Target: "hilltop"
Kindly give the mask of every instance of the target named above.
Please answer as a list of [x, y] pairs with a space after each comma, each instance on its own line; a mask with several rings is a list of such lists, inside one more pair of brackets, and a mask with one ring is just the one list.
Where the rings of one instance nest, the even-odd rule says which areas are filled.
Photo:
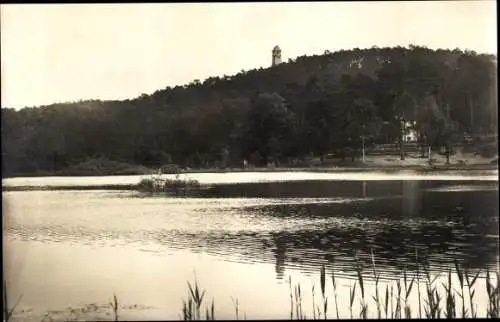
[[419, 142], [424, 146], [451, 148], [462, 140], [464, 134], [497, 133], [496, 56], [460, 50], [433, 50], [423, 47], [410, 47], [355, 49], [313, 56], [302, 56], [269, 68], [244, 71], [232, 76], [212, 77], [182, 86], [170, 87], [132, 99], [117, 101], [92, 100], [22, 109], [18, 111], [2, 107], [2, 146], [3, 174], [56, 173], [98, 159], [123, 164], [151, 167], [173, 164], [195, 168], [239, 166], [244, 159], [255, 165], [264, 165], [271, 161], [283, 164], [292, 164], [312, 155], [321, 158], [333, 153], [342, 158], [349, 156], [358, 159], [362, 145], [393, 143], [401, 137], [400, 119], [415, 121]]

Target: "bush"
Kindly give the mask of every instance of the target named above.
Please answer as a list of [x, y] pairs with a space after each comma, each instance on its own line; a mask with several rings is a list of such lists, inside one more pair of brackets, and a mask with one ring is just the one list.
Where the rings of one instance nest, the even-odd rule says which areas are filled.
[[180, 179], [178, 174], [175, 179], [166, 179], [158, 177], [146, 178], [142, 179], [136, 187], [139, 191], [148, 192], [167, 192], [171, 191], [176, 192], [183, 191], [187, 191], [191, 189], [197, 189], [201, 187], [199, 181], [191, 179]]
[[183, 189], [194, 188], [198, 188], [201, 186], [199, 182], [197, 180], [191, 179], [184, 180], [177, 177], [176, 179], [166, 179], [163, 184], [164, 190], [171, 189]]
[[151, 173], [151, 170], [141, 165], [129, 164], [103, 158], [90, 158], [82, 162], [72, 165], [57, 172], [57, 174], [62, 175], [92, 176], [97, 175], [121, 175], [144, 174]]
[[156, 181], [156, 180], [149, 178], [144, 178], [146, 179], [142, 179], [137, 186], [137, 189], [140, 191], [151, 192], [158, 191], [159, 187], [160, 188]]

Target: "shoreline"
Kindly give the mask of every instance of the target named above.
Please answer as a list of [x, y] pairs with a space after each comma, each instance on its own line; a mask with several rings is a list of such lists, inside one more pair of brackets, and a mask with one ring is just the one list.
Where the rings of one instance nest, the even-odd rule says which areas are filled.
[[[161, 173], [167, 175], [207, 173], [236, 173], [259, 172], [268, 172], [272, 173], [281, 172], [314, 172], [325, 173], [348, 172], [387, 172], [410, 171], [424, 172], [451, 171], [487, 171], [498, 170], [498, 164], [482, 163], [480, 164], [456, 164], [446, 165], [442, 164], [428, 165], [413, 164], [403, 165], [373, 165], [365, 164], [361, 165], [331, 166], [293, 167], [264, 167], [242, 168], [231, 168], [219, 169], [215, 168], [197, 169], [188, 169], [182, 170], [178, 173]], [[158, 173], [152, 170], [150, 173], [140, 172], [123, 174], [112, 172], [90, 175], [92, 174], [68, 173], [63, 174], [53, 173], [23, 173], [12, 175], [2, 176], [2, 179], [23, 178], [63, 177], [91, 177], [122, 176], [153, 175]]]
[[[344, 174], [353, 173], [351, 174], [364, 173], [380, 174], [425, 175], [440, 174], [447, 176], [450, 172], [457, 176], [464, 175], [464, 180], [471, 180], [470, 177], [477, 177], [477, 180], [483, 180], [485, 176], [493, 176], [493, 173], [480, 173], [484, 172], [498, 171], [498, 167], [491, 165], [487, 166], [481, 165], [477, 165], [473, 167], [452, 167], [448, 166], [438, 167], [434, 166], [425, 168], [420, 166], [388, 167], [356, 167], [344, 168], [340, 167], [308, 168], [278, 168], [230, 169], [226, 170], [206, 169], [195, 169], [177, 174], [162, 174], [173, 176], [179, 175], [200, 174], [220, 174], [243, 173], [296, 173], [301, 172], [305, 173]], [[134, 184], [130, 183], [110, 183], [83, 185], [8, 185], [2, 184], [2, 191], [63, 191], [78, 190], [82, 191], [99, 190], [138, 191], [139, 182]], [[114, 175], [80, 176], [70, 176], [42, 176], [20, 177], [3, 178], [3, 179], [30, 178], [45, 178], [49, 177], [60, 178], [76, 178], [89, 177], [97, 178], [110, 176]], [[134, 175], [123, 175], [123, 177], [134, 176], [153, 176], [156, 174], [138, 174]], [[202, 184], [205, 188], [224, 183], [215, 183], [211, 184]], [[499, 181], [492, 178], [486, 181]], [[307, 181], [313, 179], [303, 179]]]

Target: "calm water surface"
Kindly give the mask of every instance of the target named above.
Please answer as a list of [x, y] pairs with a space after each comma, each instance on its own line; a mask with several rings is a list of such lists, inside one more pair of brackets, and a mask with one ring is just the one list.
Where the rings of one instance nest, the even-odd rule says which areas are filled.
[[[177, 198], [127, 191], [98, 190], [74, 191], [17, 191], [3, 192], [5, 274], [8, 281], [10, 303], [22, 294], [16, 318], [39, 320], [49, 311], [49, 316], [57, 320], [71, 318], [71, 309], [78, 309], [78, 319], [109, 319], [109, 310], [104, 308], [115, 292], [121, 304], [121, 316], [125, 319], [178, 319], [183, 299], [187, 294], [186, 281], [196, 279], [207, 292], [206, 300], [215, 298], [216, 318], [235, 318], [235, 311], [231, 296], [238, 299], [240, 316], [244, 313], [250, 318], [289, 318], [289, 278], [303, 287], [305, 311], [312, 317], [311, 289], [314, 284], [319, 291], [319, 270], [322, 265], [335, 270], [340, 286], [338, 292], [340, 315], [348, 318], [349, 286], [354, 283], [356, 261], [366, 267], [366, 279], [370, 278], [372, 251], [385, 284], [399, 279], [405, 266], [411, 274], [415, 269], [416, 251], [431, 264], [432, 274], [444, 274], [455, 259], [472, 270], [498, 267], [498, 182], [495, 176], [417, 176], [409, 174], [372, 176], [364, 174], [351, 180], [341, 174], [308, 174], [301, 181], [298, 174], [272, 175], [261, 173], [233, 176], [198, 173], [201, 183], [217, 183], [195, 197]], [[52, 185], [71, 184], [69, 178], [14, 178], [3, 185]], [[80, 178], [72, 183], [117, 184], [117, 177], [106, 178]], [[480, 308], [486, 305], [484, 291], [477, 289]], [[368, 280], [367, 293], [374, 291]]]

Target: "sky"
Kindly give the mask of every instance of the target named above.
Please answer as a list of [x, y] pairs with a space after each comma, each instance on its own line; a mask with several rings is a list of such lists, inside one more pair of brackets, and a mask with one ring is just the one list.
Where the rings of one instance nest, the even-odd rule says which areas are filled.
[[1, 106], [16, 108], [90, 99], [123, 99], [132, 98], [171, 86], [187, 84], [195, 79], [203, 80], [211, 76], [233, 75], [241, 71], [271, 66], [271, 49], [277, 44], [281, 47], [283, 61], [303, 55], [322, 54], [325, 50], [334, 51], [344, 49], [394, 46], [423, 45], [430, 48], [469, 49], [481, 53], [497, 53], [496, 16], [496, 0], [477, 0], [473, 1], [323, 2], [249, 3], [59, 4], [2, 4], [0, 8], [1, 64]]

